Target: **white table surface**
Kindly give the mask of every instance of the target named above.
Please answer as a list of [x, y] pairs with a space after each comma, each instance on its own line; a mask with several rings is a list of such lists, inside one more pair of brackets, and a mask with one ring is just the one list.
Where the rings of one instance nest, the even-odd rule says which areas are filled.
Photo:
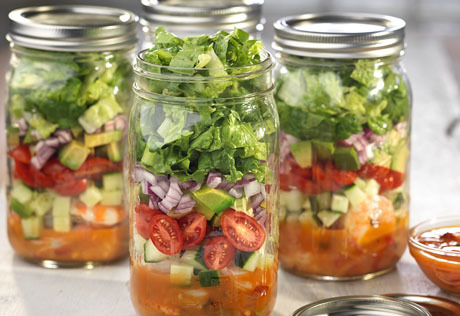
[[[438, 39], [416, 35], [409, 37], [409, 49], [405, 61], [414, 89], [414, 109], [411, 190], [412, 195], [411, 224], [440, 215], [457, 214], [460, 210], [460, 130], [455, 138], [447, 138], [445, 131], [450, 121], [460, 113], [460, 95], [442, 42]], [[90, 316], [94, 315], [135, 316], [130, 300], [128, 286], [129, 273], [127, 260], [108, 266], [100, 267], [94, 270], [48, 270], [26, 263], [14, 254], [7, 241], [4, 198], [2, 193], [0, 208], [0, 316]], [[312, 301], [340, 295], [375, 294], [402, 292], [407, 293], [437, 295], [460, 301], [440, 290], [425, 277], [407, 251], [394, 272], [373, 280], [335, 283], [315, 281], [299, 278], [280, 270], [279, 277], [278, 298], [273, 316], [288, 315], [297, 308]]]

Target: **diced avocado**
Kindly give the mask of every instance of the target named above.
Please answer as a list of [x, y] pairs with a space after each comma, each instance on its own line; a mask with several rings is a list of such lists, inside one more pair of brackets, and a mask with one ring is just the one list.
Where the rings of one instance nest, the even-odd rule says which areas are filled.
[[185, 263], [192, 266], [196, 269], [201, 270], [208, 270], [204, 262], [204, 248], [200, 248], [199, 250], [186, 250], [183, 255], [182, 255], [180, 260]]
[[374, 179], [370, 179], [366, 181], [366, 185], [364, 191], [368, 196], [375, 196], [379, 194], [380, 187], [379, 183], [375, 180]]
[[121, 145], [119, 142], [112, 142], [107, 145], [107, 154], [109, 159], [114, 162], [119, 162], [123, 159], [123, 155]]
[[211, 221], [212, 226], [215, 227], [221, 227], [221, 219], [224, 213], [225, 212], [221, 212], [219, 213], [214, 215]]
[[77, 170], [84, 162], [89, 155], [90, 151], [84, 144], [74, 140], [63, 147], [59, 152], [59, 159], [62, 164], [73, 170]]
[[8, 127], [7, 130], [7, 142], [8, 146], [12, 148], [17, 146], [20, 144], [19, 129], [16, 127]]
[[321, 141], [317, 140], [313, 140], [312, 142], [313, 152], [315, 156], [316, 157], [321, 160], [330, 160], [332, 157], [334, 153], [335, 149], [334, 143], [330, 142]]
[[154, 263], [163, 261], [172, 257], [165, 254], [164, 254], [157, 249], [153, 243], [151, 239], [150, 239], [145, 242], [144, 247], [144, 261], [147, 263]]
[[374, 164], [388, 168], [390, 168], [390, 167], [392, 160], [392, 156], [382, 150], [376, 150], [375, 153], [374, 158], [370, 161]]
[[21, 219], [21, 224], [23, 232], [25, 239], [31, 240], [34, 239], [39, 239], [40, 237], [40, 233], [42, 226], [42, 218], [38, 216], [29, 216], [31, 217]]
[[102, 178], [104, 190], [109, 191], [122, 190], [123, 186], [123, 178], [121, 173], [119, 172], [112, 172], [114, 173], [110, 173], [104, 174]]
[[82, 133], [83, 132], [83, 128], [79, 125], [75, 125], [75, 126], [70, 127], [71, 132], [74, 138], [79, 138], [79, 137]]
[[304, 197], [302, 193], [300, 191], [296, 190], [291, 190], [285, 194], [283, 193], [286, 197], [286, 201], [285, 199], [287, 210], [290, 212], [301, 212], [302, 210], [302, 206], [304, 201]]
[[97, 134], [85, 134], [84, 137], [85, 145], [90, 148], [92, 148], [100, 146], [109, 144], [113, 142], [117, 142], [121, 140], [122, 138], [122, 132], [121, 130], [117, 130], [117, 131], [101, 133]]
[[53, 217], [68, 217], [70, 216], [71, 204], [71, 198], [62, 196], [56, 195], [53, 202], [52, 209], [52, 213]]
[[101, 190], [94, 186], [89, 186], [86, 190], [86, 191], [81, 194], [80, 194], [79, 198], [86, 206], [91, 208], [101, 201], [102, 199], [102, 195]]
[[102, 205], [115, 206], [121, 205], [122, 203], [123, 197], [123, 193], [121, 190], [111, 191], [106, 191], [105, 189], [101, 191], [101, 193], [102, 197], [101, 202]]
[[47, 191], [39, 193], [38, 193], [34, 196], [33, 200], [29, 203], [29, 207], [35, 214], [39, 216], [43, 216], [49, 212], [52, 208], [53, 204], [54, 196], [53, 194]]
[[31, 200], [33, 196], [33, 191], [28, 187], [22, 183], [18, 181], [14, 181], [13, 186], [11, 193], [11, 197], [15, 199], [22, 204], [25, 204]]
[[257, 267], [260, 259], [261, 253], [258, 251], [251, 252], [237, 251], [235, 254], [234, 260], [236, 265], [248, 271], [253, 272]]
[[231, 208], [235, 210], [240, 211], [247, 213], [250, 208], [251, 210], [251, 207], [249, 199], [244, 196], [242, 198], [236, 199], [234, 201], [232, 205], [231, 204]]
[[21, 217], [23, 218], [27, 218], [31, 215], [32, 211], [26, 206], [18, 201], [17, 199], [13, 198], [11, 198], [10, 206], [11, 210], [12, 210], [16, 213]]
[[53, 217], [53, 229], [57, 232], [69, 232], [71, 229], [71, 218], [69, 214], [67, 217]]
[[354, 184], [345, 190], [344, 193], [345, 195], [353, 206], [357, 206], [361, 204], [367, 197], [365, 193], [356, 185]]
[[407, 172], [406, 171], [406, 167], [409, 156], [409, 151], [408, 147], [404, 142], [400, 147], [395, 153], [393, 157], [393, 159], [391, 163], [391, 169], [398, 172], [403, 173]]
[[206, 271], [200, 271], [198, 275], [200, 282], [200, 286], [205, 287], [216, 286], [220, 284], [219, 273], [218, 271], [214, 270], [208, 270]]
[[235, 199], [231, 195], [221, 190], [212, 188], [205, 186], [199, 190], [192, 193], [193, 197], [197, 201], [198, 205], [197, 210], [203, 213], [209, 221], [211, 219], [214, 213], [218, 213], [226, 209], [232, 205]]
[[171, 284], [181, 286], [190, 286], [191, 284], [193, 273], [193, 266], [185, 264], [181, 264], [173, 263], [171, 264], [170, 273], [170, 280]]
[[144, 251], [144, 246], [146, 242], [146, 238], [145, 240], [141, 235], [136, 232], [133, 232], [133, 249], [136, 255], [137, 254], [142, 254]]
[[313, 162], [312, 147], [312, 145], [310, 141], [302, 141], [293, 144], [290, 146], [290, 150], [294, 157], [297, 163], [303, 168], [311, 167]]
[[349, 201], [345, 196], [337, 194], [333, 194], [332, 196], [331, 209], [332, 211], [341, 213], [345, 213], [348, 211]]
[[358, 159], [356, 151], [353, 147], [339, 147], [335, 149], [333, 156], [333, 158], [334, 162], [337, 167], [338, 168], [342, 170], [358, 170], [360, 169], [360, 165]]
[[317, 213], [317, 214], [318, 217], [321, 221], [325, 227], [329, 227], [333, 225], [343, 214], [339, 212], [336, 212], [328, 210], [322, 210]]

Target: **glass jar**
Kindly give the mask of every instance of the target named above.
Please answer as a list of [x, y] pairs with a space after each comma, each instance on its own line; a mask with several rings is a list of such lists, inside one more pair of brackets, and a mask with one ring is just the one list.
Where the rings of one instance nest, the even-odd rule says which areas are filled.
[[209, 0], [205, 1], [199, 0], [142, 0], [143, 12], [140, 24], [142, 37], [141, 42], [141, 48], [148, 48], [152, 46], [155, 35], [155, 29], [159, 26], [164, 26], [166, 30], [173, 33], [182, 38], [189, 36], [195, 36], [203, 34], [211, 35], [222, 30], [230, 33], [236, 28], [243, 29], [248, 32], [253, 38], [260, 39], [264, 26], [265, 21], [262, 16], [263, 0], [253, 0], [249, 1], [243, 0]]
[[276, 70], [276, 89], [275, 96], [281, 124], [280, 185], [280, 264], [287, 270], [302, 276], [328, 280], [357, 279], [369, 279], [392, 269], [404, 252], [408, 236], [409, 196], [409, 172], [411, 92], [401, 61], [404, 51], [404, 21], [387, 16], [345, 13], [308, 15], [282, 19], [275, 23], [276, 36], [274, 46], [279, 64]]
[[128, 213], [124, 205], [122, 176], [125, 138], [127, 134], [127, 114], [132, 101], [132, 58], [135, 45], [136, 19], [129, 11], [99, 7], [75, 6], [48, 6], [14, 10], [10, 13], [11, 31], [8, 36], [12, 55], [8, 75], [7, 115], [8, 163], [8, 234], [11, 245], [21, 257], [50, 268], [79, 266], [91, 268], [94, 264], [116, 260], [128, 254]]
[[274, 306], [277, 288], [278, 202], [279, 127], [272, 92], [272, 60], [266, 52], [264, 61], [252, 66], [214, 70], [229, 74], [210, 78], [209, 69], [187, 69], [152, 65], [144, 61], [145, 50], [137, 57], [135, 88], [136, 96], [130, 119], [129, 147], [130, 159], [130, 238], [131, 295], [134, 307], [139, 315], [269, 315]]

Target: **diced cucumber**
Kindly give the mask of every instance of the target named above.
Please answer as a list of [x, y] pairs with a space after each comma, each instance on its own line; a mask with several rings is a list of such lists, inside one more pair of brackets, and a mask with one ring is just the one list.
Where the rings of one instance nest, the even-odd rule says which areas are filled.
[[348, 188], [344, 191], [345, 196], [349, 199], [350, 203], [354, 206], [358, 206], [359, 205], [366, 199], [366, 195], [358, 186], [354, 184]]
[[114, 191], [110, 191], [102, 190], [101, 194], [102, 194], [101, 204], [104, 205], [113, 206], [117, 206], [122, 204], [123, 192], [120, 190]]
[[322, 210], [317, 213], [318, 218], [321, 220], [321, 221], [325, 227], [329, 227], [333, 225], [343, 214], [338, 212], [335, 212], [327, 210]]
[[345, 213], [348, 211], [349, 201], [345, 196], [337, 194], [333, 194], [332, 197], [331, 207], [332, 211], [343, 213]]
[[235, 262], [236, 265], [244, 269], [245, 270], [252, 272], [257, 268], [259, 260], [261, 255], [259, 251], [251, 252], [237, 251], [234, 258]]
[[87, 207], [91, 208], [101, 201], [102, 199], [102, 195], [101, 190], [94, 186], [89, 186], [84, 193], [80, 194], [79, 198]]
[[309, 198], [305, 198], [305, 199], [302, 205], [302, 208], [307, 211], [311, 211], [312, 210], [311, 203]]
[[163, 261], [172, 257], [165, 254], [164, 254], [157, 249], [153, 243], [151, 239], [149, 239], [144, 245], [144, 261], [147, 263], [154, 263]]
[[186, 250], [182, 256], [181, 257], [181, 261], [187, 264], [192, 266], [196, 269], [201, 270], [207, 270], [207, 268], [204, 262], [204, 248], [200, 248], [199, 250]]
[[31, 200], [33, 196], [33, 191], [28, 187], [22, 183], [18, 181], [14, 181], [13, 186], [11, 193], [11, 197], [15, 199], [22, 204], [25, 204]]
[[63, 147], [59, 152], [59, 159], [62, 164], [73, 170], [77, 170], [83, 164], [90, 153], [90, 150], [83, 144], [77, 141], [73, 140], [73, 141]]
[[318, 195], [317, 194], [319, 206], [320, 209], [330, 209], [331, 207], [331, 193], [329, 192], [324, 192]]
[[370, 179], [366, 181], [365, 193], [369, 196], [375, 196], [379, 194], [380, 186], [378, 182], [377, 181], [373, 179]]
[[53, 229], [57, 232], [69, 232], [71, 229], [71, 219], [70, 215], [67, 216], [53, 217]]
[[120, 162], [123, 158], [122, 150], [121, 146], [119, 142], [112, 142], [107, 145], [107, 154], [109, 159], [114, 162]]
[[29, 208], [30, 208], [32, 212], [39, 216], [43, 216], [49, 212], [52, 208], [53, 204], [54, 196], [51, 192], [46, 191], [39, 193], [37, 192], [33, 199], [29, 204]]
[[21, 219], [21, 223], [25, 239], [39, 239], [40, 237], [40, 233], [42, 226], [42, 218], [38, 216], [29, 216], [31, 217]]
[[286, 198], [286, 206], [288, 211], [291, 212], [301, 212], [304, 198], [302, 193], [300, 191], [296, 190], [292, 190], [287, 193]]
[[309, 196], [310, 206], [311, 204], [311, 209], [313, 213], [316, 213], [320, 211], [320, 208], [318, 196], [314, 195], [310, 195], [312, 196]]
[[122, 132], [121, 130], [117, 130], [117, 131], [101, 133], [97, 134], [85, 134], [84, 137], [85, 145], [90, 148], [92, 148], [100, 146], [109, 144], [113, 142], [117, 142], [121, 140], [122, 138]]
[[23, 218], [27, 218], [31, 215], [32, 211], [26, 206], [14, 198], [12, 198], [10, 204], [10, 208], [21, 217]]
[[279, 200], [280, 206], [287, 206], [287, 202], [289, 199], [289, 192], [284, 191], [280, 190], [280, 196]]
[[170, 274], [170, 280], [171, 284], [181, 286], [190, 286], [191, 284], [193, 273], [193, 266], [184, 264], [171, 263]]
[[109, 191], [111, 191], [122, 190], [123, 186], [123, 178], [121, 173], [119, 172], [116, 172], [112, 173], [104, 174], [102, 178], [104, 190]]
[[206, 271], [200, 271], [198, 275], [200, 282], [200, 286], [205, 287], [216, 286], [220, 284], [219, 273], [218, 271], [214, 270], [208, 270]]
[[52, 211], [53, 217], [70, 217], [71, 205], [71, 197], [67, 197], [56, 195], [53, 202]]
[[287, 210], [285, 206], [280, 206], [279, 209], [279, 220], [281, 221], [285, 221], [286, 219], [287, 214], [288, 214]]
[[364, 191], [366, 187], [366, 181], [360, 178], [357, 178], [354, 183], [356, 185], [361, 189]]
[[139, 234], [135, 232], [133, 234], [133, 250], [136, 254], [140, 254], [144, 252], [144, 246], [146, 243], [146, 239], [145, 239]]
[[311, 224], [316, 226], [316, 221], [313, 216], [313, 212], [311, 211], [307, 211], [300, 213], [300, 215], [298, 216], [298, 220], [301, 224], [308, 225], [306, 224]]

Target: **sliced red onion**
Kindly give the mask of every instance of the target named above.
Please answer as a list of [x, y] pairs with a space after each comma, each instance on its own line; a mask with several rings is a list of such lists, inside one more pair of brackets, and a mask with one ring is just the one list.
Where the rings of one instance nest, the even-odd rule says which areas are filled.
[[224, 190], [225, 190], [225, 189], [229, 184], [228, 180], [227, 180], [223, 177], [222, 176], [222, 180], [218, 188]]
[[160, 185], [156, 184], [157, 185], [152, 185], [150, 188], [151, 191], [161, 199], [164, 199], [166, 197], [167, 191], [168, 190], [164, 190]]
[[37, 149], [36, 154], [36, 155], [32, 157], [31, 161], [31, 165], [35, 168], [39, 170], [43, 167], [46, 162], [53, 156], [56, 150], [53, 148], [45, 145], [41, 147], [40, 148], [39, 152]]
[[174, 211], [175, 214], [184, 214], [189, 212], [192, 211], [192, 210], [196, 203], [194, 199], [188, 194], [184, 194], [181, 198], [175, 210]]
[[241, 198], [243, 195], [243, 187], [232, 187], [228, 192], [232, 197], [237, 198]]
[[102, 128], [98, 128], [92, 132], [86, 132], [89, 134], [98, 134], [102, 133]]
[[23, 118], [18, 119], [16, 122], [18, 126], [19, 132], [19, 136], [25, 136], [27, 133], [28, 129], [28, 125], [27, 121]]
[[367, 160], [370, 160], [374, 158], [374, 147], [375, 145], [371, 143], [372, 144], [368, 144], [365, 149], [366, 154], [367, 158]]
[[261, 183], [260, 184], [260, 192], [262, 195], [265, 201], [266, 197], [266, 193], [265, 184]]
[[115, 122], [116, 121], [112, 120], [108, 122], [104, 125], [104, 131], [107, 132], [111, 132], [115, 131]]
[[267, 216], [266, 211], [265, 213], [265, 209], [263, 212], [261, 212], [254, 217], [259, 224], [263, 227], [265, 227]]
[[[171, 211], [179, 202], [180, 201], [183, 194], [179, 186], [179, 182], [177, 178], [171, 177], [170, 182], [169, 189], [167, 193], [165, 198], [159, 203], [159, 207], [163, 212], [167, 213]], [[164, 183], [162, 182], [161, 182], [157, 184], [160, 186], [160, 183]]]
[[244, 175], [241, 180], [240, 180], [234, 183], [235, 187], [241, 187], [246, 185], [250, 183], [251, 182], [256, 180], [256, 178], [253, 174], [249, 173], [245, 175]]
[[198, 184], [194, 187], [188, 190], [191, 192], [194, 192], [200, 190], [200, 189], [202, 186], [202, 184], [200, 183], [196, 183]]
[[201, 184], [196, 182], [197, 181], [192, 180], [188, 180], [188, 181], [180, 183], [179, 184], [180, 188], [183, 190], [188, 190], [192, 192], [194, 192], [200, 189], [201, 188]]
[[214, 189], [218, 188], [222, 181], [222, 176], [220, 173], [214, 172], [210, 172], [208, 175], [207, 181], [207, 185], [212, 188]]
[[56, 137], [51, 137], [47, 139], [44, 142], [46, 146], [53, 147], [58, 147], [60, 144], [60, 142], [58, 138]]
[[158, 206], [159, 198], [159, 197], [154, 194], [150, 196], [149, 203], [149, 207], [153, 209], [159, 209], [159, 204]]
[[134, 170], [134, 174], [133, 181], [138, 183], [144, 181], [145, 181], [151, 184], [152, 185], [156, 185], [157, 181], [156, 176], [151, 172], [140, 166], [136, 166]]
[[127, 120], [126, 116], [122, 115], [120, 115], [114, 118], [115, 127], [115, 130], [125, 130], [128, 124], [127, 125]]
[[358, 152], [358, 160], [361, 165], [365, 164], [368, 159], [368, 157], [365, 149]]
[[245, 196], [248, 198], [255, 195], [260, 193], [260, 186], [258, 182], [257, 181], [253, 181], [251, 182], [250, 182], [246, 185], [244, 187]]
[[69, 143], [72, 139], [72, 135], [70, 131], [68, 130], [57, 130], [54, 135], [57, 137], [60, 143], [61, 144], [65, 144]]
[[163, 178], [157, 179], [158, 181], [157, 180], [157, 185], [162, 188], [165, 192], [168, 192], [170, 187], [170, 181], [166, 178], [167, 179]]
[[264, 199], [261, 193], [259, 193], [255, 195], [251, 198], [251, 205], [253, 209], [256, 209], [264, 200]]
[[42, 138], [38, 131], [36, 130], [31, 130], [31, 132], [30, 133], [33, 138], [37, 140], [41, 140]]
[[148, 182], [144, 180], [141, 183], [141, 185], [142, 193], [146, 195], [154, 195], [154, 193], [151, 189], [151, 187], [152, 185]]

